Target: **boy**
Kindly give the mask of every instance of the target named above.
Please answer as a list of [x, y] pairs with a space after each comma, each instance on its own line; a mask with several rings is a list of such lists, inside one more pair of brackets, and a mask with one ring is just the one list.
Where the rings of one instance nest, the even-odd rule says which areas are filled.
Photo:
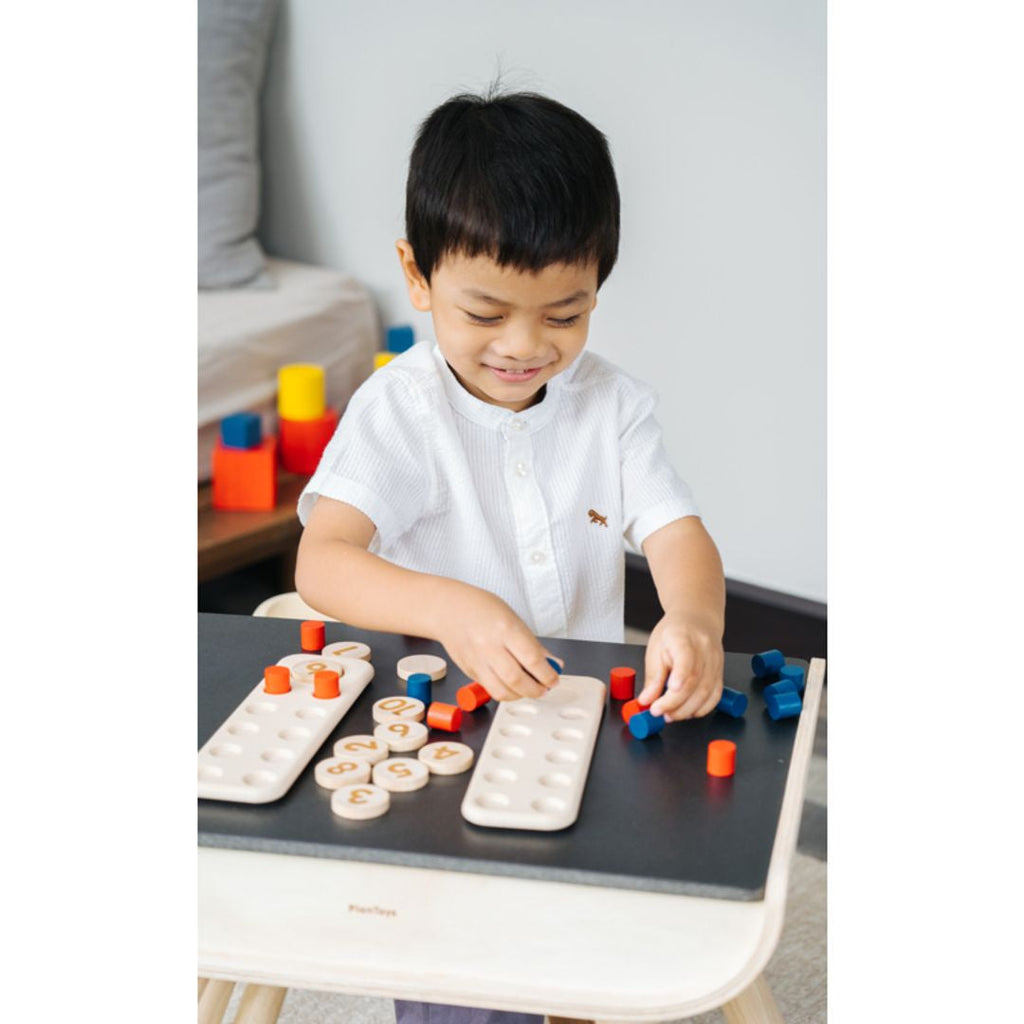
[[619, 232], [619, 194], [606, 140], [588, 121], [541, 95], [518, 94], [493, 97], [458, 96], [441, 106], [422, 123], [411, 156], [407, 187], [406, 238], [396, 245], [413, 307], [432, 313], [437, 345], [421, 342], [380, 369], [357, 391], [298, 504], [304, 530], [296, 570], [297, 588], [308, 604], [334, 618], [362, 628], [423, 636], [440, 642], [459, 669], [499, 700], [540, 696], [559, 680], [537, 635], [621, 641], [623, 636], [624, 539], [647, 556], [664, 614], [649, 638], [640, 700], [673, 721], [710, 713], [722, 694], [724, 587], [721, 562], [689, 492], [665, 458], [651, 389], [584, 349], [598, 291], [616, 261]]

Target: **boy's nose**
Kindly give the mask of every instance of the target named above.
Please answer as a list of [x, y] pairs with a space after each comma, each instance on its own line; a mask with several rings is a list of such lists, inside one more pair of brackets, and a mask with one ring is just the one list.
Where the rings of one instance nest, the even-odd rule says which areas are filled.
[[525, 325], [510, 325], [494, 346], [496, 354], [504, 358], [525, 362], [535, 358], [544, 351], [544, 343], [539, 329]]

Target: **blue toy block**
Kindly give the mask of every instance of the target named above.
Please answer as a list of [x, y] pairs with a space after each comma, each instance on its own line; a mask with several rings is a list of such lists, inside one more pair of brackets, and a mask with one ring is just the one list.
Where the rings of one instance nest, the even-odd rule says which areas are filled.
[[802, 693], [805, 687], [805, 671], [802, 666], [790, 665], [784, 665], [778, 672], [780, 681], [787, 680], [791, 680], [796, 686], [798, 692]]
[[785, 658], [782, 652], [776, 649], [772, 649], [753, 656], [751, 662], [753, 674], [758, 678], [775, 678], [785, 665]]
[[779, 695], [785, 693], [792, 693], [800, 696], [800, 689], [796, 682], [790, 678], [785, 678], [769, 685], [762, 691], [762, 695], [766, 701], [773, 695]]
[[767, 696], [766, 701], [768, 714], [775, 721], [798, 716], [802, 709], [802, 702], [798, 693], [786, 691]]
[[432, 701], [432, 680], [428, 673], [412, 673], [406, 681], [406, 692], [408, 697], [421, 701], [425, 706], [429, 707]]
[[227, 448], [249, 450], [258, 449], [262, 443], [261, 421], [259, 415], [249, 412], [242, 412], [225, 417], [221, 422], [220, 426], [221, 442]]
[[666, 721], [664, 717], [655, 715], [648, 711], [642, 711], [632, 716], [629, 721], [628, 727], [632, 735], [638, 739], [647, 739], [657, 734], [664, 728]]
[[748, 707], [748, 695], [724, 686], [721, 698], [716, 710], [736, 718], [743, 717]]
[[559, 675], [561, 675], [563, 670], [559, 664], [554, 658], [548, 657], [546, 660]]
[[386, 351], [393, 353], [401, 353], [412, 347], [414, 343], [414, 335], [413, 328], [408, 325], [389, 327], [386, 334]]

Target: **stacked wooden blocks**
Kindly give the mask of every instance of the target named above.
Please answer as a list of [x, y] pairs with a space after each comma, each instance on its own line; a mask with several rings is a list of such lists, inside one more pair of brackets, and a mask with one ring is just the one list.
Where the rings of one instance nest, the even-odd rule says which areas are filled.
[[389, 327], [386, 333], [385, 350], [375, 353], [374, 362], [374, 368], [378, 369], [390, 362], [394, 357], [410, 348], [414, 343], [414, 336], [413, 327], [406, 325]]
[[240, 413], [225, 418], [221, 423], [221, 431], [212, 456], [212, 504], [215, 509], [251, 511], [270, 510], [275, 507], [277, 495], [277, 440], [273, 437], [263, 438], [259, 415], [252, 413]]
[[220, 437], [213, 453], [212, 470], [212, 505], [217, 510], [248, 511], [267, 511], [276, 508], [278, 466], [290, 474], [309, 475], [314, 473], [325, 448], [338, 424], [339, 412], [327, 406], [324, 369], [315, 364], [287, 364], [278, 370], [278, 436], [263, 438], [260, 417], [251, 411], [238, 413], [222, 419]]
[[290, 364], [279, 368], [278, 379], [279, 443], [281, 467], [288, 472], [310, 476], [315, 471], [325, 447], [335, 431], [338, 421], [338, 411], [327, 407], [323, 367], [311, 364]]

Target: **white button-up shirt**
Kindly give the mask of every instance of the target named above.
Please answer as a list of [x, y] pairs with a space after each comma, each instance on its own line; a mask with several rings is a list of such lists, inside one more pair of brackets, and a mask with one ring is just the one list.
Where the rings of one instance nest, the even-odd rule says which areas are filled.
[[458, 579], [489, 590], [505, 600], [537, 635], [611, 641], [623, 640], [624, 545], [638, 551], [647, 536], [676, 519], [699, 514], [690, 490], [669, 465], [654, 414], [654, 390], [586, 350], [568, 368], [548, 382], [541, 402], [518, 413], [476, 399], [459, 384], [436, 345], [422, 341], [375, 372], [353, 396], [314, 474], [299, 500], [298, 515], [304, 524], [319, 495], [355, 505], [377, 528], [370, 550], [406, 568]]

